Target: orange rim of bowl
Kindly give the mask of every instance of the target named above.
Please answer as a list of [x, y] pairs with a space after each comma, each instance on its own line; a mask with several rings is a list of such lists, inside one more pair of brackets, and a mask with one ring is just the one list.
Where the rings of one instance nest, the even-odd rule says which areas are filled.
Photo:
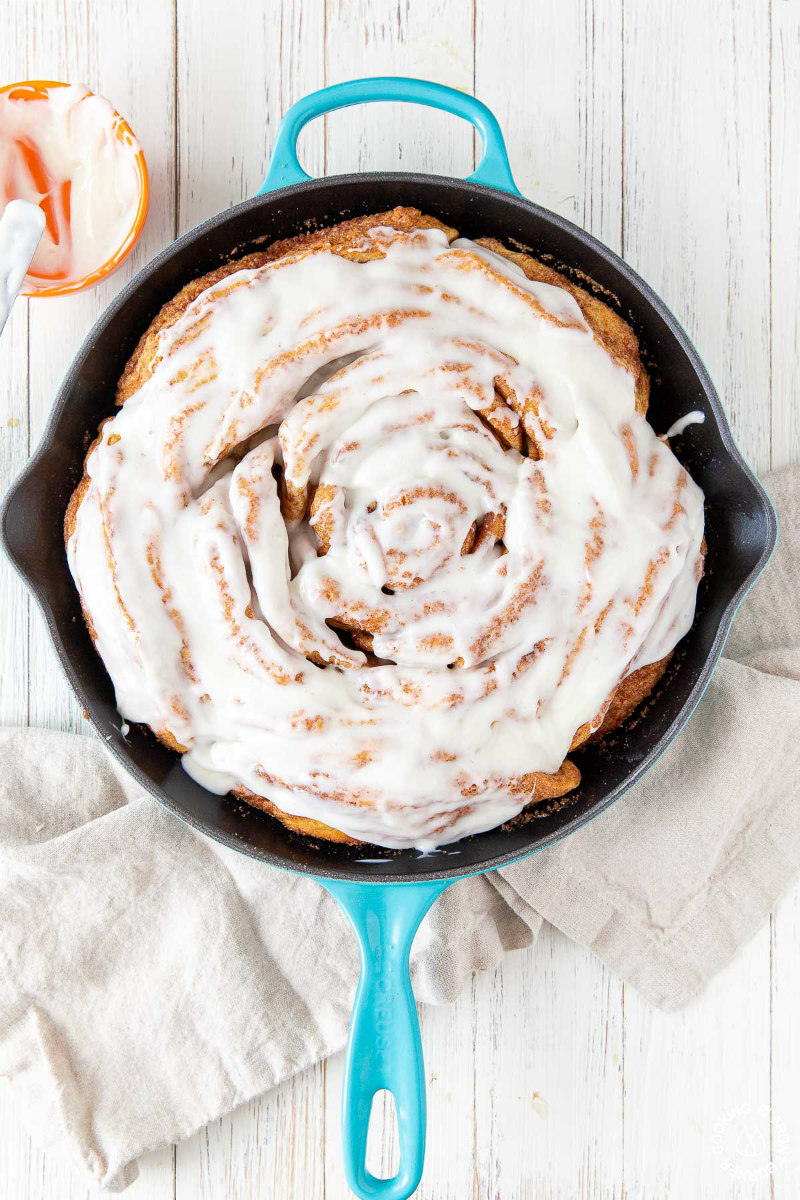
[[[20, 293], [28, 297], [64, 295], [84, 290], [92, 286], [111, 274], [120, 266], [139, 240], [147, 218], [150, 190], [148, 169], [142, 148], [127, 121], [111, 105], [114, 116], [113, 129], [117, 139], [127, 145], [131, 152], [139, 183], [139, 196], [137, 208], [130, 230], [121, 244], [103, 264], [81, 279], [47, 287], [30, 287], [27, 283]], [[0, 86], [0, 96], [20, 88], [30, 89], [35, 98], [47, 99], [49, 89], [71, 86], [62, 81], [44, 80], [28, 80]], [[90, 90], [87, 95], [98, 95]]]

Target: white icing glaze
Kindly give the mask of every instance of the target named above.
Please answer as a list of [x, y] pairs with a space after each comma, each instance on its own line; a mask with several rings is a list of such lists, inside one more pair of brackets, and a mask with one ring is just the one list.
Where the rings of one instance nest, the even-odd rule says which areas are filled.
[[688, 413], [676, 420], [664, 436], [667, 438], [677, 437], [683, 433], [685, 429], [694, 424], [702, 424], [705, 420], [705, 414], [700, 411], [696, 410]]
[[80, 84], [42, 88], [27, 83], [0, 94], [0, 199], [23, 198], [40, 207], [47, 217], [47, 226], [28, 272], [26, 291], [45, 290], [84, 280], [124, 253], [134, 236], [142, 187], [141, 174], [136, 161], [142, 150], [109, 102]]
[[21, 199], [7, 204], [0, 218], [0, 333], [4, 327], [43, 231], [45, 223], [44, 213], [37, 206]]
[[[89, 482], [68, 547], [69, 561], [125, 719], [168, 730], [189, 750], [183, 765], [202, 785], [224, 793], [237, 780], [289, 813], [316, 818], [359, 839], [391, 847], [432, 847], [501, 824], [533, 797], [510, 789], [509, 780], [533, 771], [557, 772], [580, 725], [595, 721], [621, 677], [670, 651], [692, 624], [703, 534], [703, 495], [635, 407], [634, 380], [597, 342], [569, 292], [529, 280], [511, 263], [463, 240], [449, 247], [442, 232], [373, 229], [364, 242], [384, 248], [386, 257], [358, 263], [324, 250], [237, 272], [201, 294], [173, 326], [160, 331], [154, 372], [109, 423], [87, 461]], [[510, 413], [543, 448], [540, 462], [503, 447], [475, 413], [496, 403], [495, 379], [512, 395]], [[320, 558], [308, 521], [284, 522], [271, 466], [279, 460], [293, 487], [326, 485], [312, 523], [331, 545]], [[373, 649], [386, 663], [370, 667], [324, 623], [344, 612], [375, 632]], [[473, 520], [505, 508], [504, 548], [490, 539], [467, 555], [460, 552]], [[306, 660], [308, 651], [341, 665], [322, 667]]]

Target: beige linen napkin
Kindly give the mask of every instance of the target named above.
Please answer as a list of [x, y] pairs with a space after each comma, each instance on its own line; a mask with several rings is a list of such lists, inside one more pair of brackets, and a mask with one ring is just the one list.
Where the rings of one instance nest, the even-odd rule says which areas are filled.
[[[0, 1073], [8, 1077], [37, 1137], [66, 1148], [99, 1184], [118, 1191], [135, 1177], [135, 1160], [141, 1153], [179, 1139], [343, 1045], [357, 971], [357, 952], [344, 918], [319, 885], [252, 861], [194, 832], [159, 807], [111, 764], [99, 742], [70, 735], [31, 730], [0, 730]], [[438, 1003], [453, 998], [473, 970], [493, 967], [505, 951], [530, 944], [545, 919], [591, 949], [653, 1003], [668, 1010], [687, 1003], [752, 934], [800, 870], [800, 805], [794, 797], [800, 771], [800, 467], [767, 478], [781, 518], [781, 540], [772, 564], [738, 615], [726, 653], [691, 723], [646, 778], [608, 812], [558, 846], [495, 875], [460, 881], [439, 899], [414, 944], [415, 987], [419, 999]]]

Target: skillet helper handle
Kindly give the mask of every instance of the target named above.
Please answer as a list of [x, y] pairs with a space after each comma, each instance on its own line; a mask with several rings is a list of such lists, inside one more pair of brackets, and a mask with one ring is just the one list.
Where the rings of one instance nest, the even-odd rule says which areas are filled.
[[483, 156], [477, 168], [467, 180], [520, 195], [512, 175], [502, 132], [495, 116], [485, 104], [464, 92], [430, 81], [404, 77], [374, 77], [352, 80], [325, 88], [303, 97], [287, 111], [278, 129], [267, 174], [258, 194], [308, 181], [312, 178], [301, 167], [297, 155], [297, 140], [302, 129], [310, 121], [329, 112], [354, 105], [379, 101], [400, 101], [421, 104], [446, 111], [467, 120], [480, 132], [483, 143]]
[[[440, 880], [401, 884], [365, 883], [319, 879], [347, 914], [360, 945], [361, 973], [354, 1003], [345, 1058], [342, 1109], [342, 1134], [345, 1171], [349, 1187], [362, 1200], [405, 1200], [417, 1189], [423, 1170], [426, 1130], [425, 1076], [418, 1017], [409, 974], [409, 954], [416, 931], [432, 903], [451, 882]], [[376, 1177], [366, 1167], [367, 1138], [374, 1095], [384, 1088], [394, 1096], [401, 1158], [397, 1174], [389, 1180]]]

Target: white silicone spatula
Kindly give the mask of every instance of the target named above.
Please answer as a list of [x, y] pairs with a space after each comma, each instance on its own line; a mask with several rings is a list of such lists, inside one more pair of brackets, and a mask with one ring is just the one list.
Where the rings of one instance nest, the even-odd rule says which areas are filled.
[[37, 205], [22, 199], [16, 199], [7, 204], [0, 219], [0, 334], [4, 327], [13, 304], [21, 287], [45, 226], [45, 215]]

